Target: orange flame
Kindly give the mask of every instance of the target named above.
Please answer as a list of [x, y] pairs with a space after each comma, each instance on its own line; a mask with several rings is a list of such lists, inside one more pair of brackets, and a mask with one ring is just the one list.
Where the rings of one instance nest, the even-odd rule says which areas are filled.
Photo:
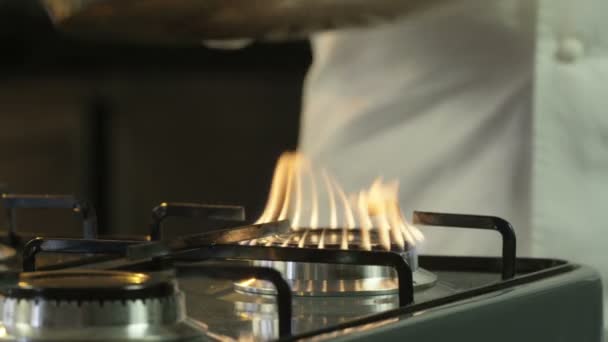
[[[333, 229], [340, 233], [340, 249], [348, 249], [350, 235], [348, 230], [357, 229], [361, 231], [361, 249], [371, 250], [375, 244], [389, 251], [394, 247], [402, 249], [407, 245], [412, 246], [423, 240], [423, 235], [417, 228], [407, 222], [401, 212], [398, 200], [398, 192], [399, 186], [397, 182], [385, 182], [379, 178], [368, 189], [352, 194], [347, 194], [335, 179], [324, 169], [316, 170], [309, 159], [296, 152], [289, 152], [282, 155], [277, 163], [267, 204], [263, 213], [256, 223], [264, 223], [280, 220], [290, 219], [293, 230], [322, 228]], [[319, 248], [324, 248], [327, 238], [324, 230], [316, 242]], [[305, 232], [298, 244], [303, 247], [307, 232]], [[337, 235], [330, 234], [330, 238], [334, 244]], [[371, 236], [377, 236], [377, 241], [371, 241]], [[289, 243], [285, 240], [284, 245]]]

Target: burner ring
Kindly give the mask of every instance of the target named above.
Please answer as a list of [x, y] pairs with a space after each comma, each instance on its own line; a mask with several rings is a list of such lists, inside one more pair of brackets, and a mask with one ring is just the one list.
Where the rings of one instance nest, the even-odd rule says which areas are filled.
[[[253, 266], [274, 268], [279, 271], [290, 285], [295, 296], [350, 296], [354, 295], [363, 296], [389, 295], [398, 293], [398, 281], [394, 270], [386, 266], [358, 265], [347, 265], [256, 260], [252, 262]], [[352, 250], [366, 250], [363, 246], [363, 239], [364, 235], [361, 229], [295, 229], [291, 234], [271, 237], [247, 242], [245, 244], [279, 247], [283, 247], [317, 249], [321, 247], [325, 249], [342, 249], [344, 237], [348, 243], [348, 248]], [[414, 290], [419, 291], [433, 286], [437, 280], [436, 275], [423, 269], [418, 268], [416, 248], [412, 245], [407, 243], [401, 246], [392, 242], [390, 251], [401, 255], [412, 269], [414, 281]], [[248, 279], [235, 284], [235, 288], [240, 292], [270, 295], [277, 294], [272, 286], [267, 282], [255, 279]], [[380, 242], [380, 232], [374, 229], [370, 231], [368, 246], [374, 251], [388, 251]]]
[[0, 294], [8, 298], [23, 299], [37, 299], [61, 301], [93, 301], [134, 300], [141, 299], [164, 298], [177, 294], [176, 283], [167, 277], [141, 273], [110, 271], [84, 270], [86, 271], [58, 271], [22, 273], [18, 285], [0, 290]]
[[206, 336], [207, 328], [187, 317], [184, 294], [178, 289], [175, 279], [169, 272], [149, 273], [139, 273], [112, 271], [78, 270], [22, 273], [16, 286], [3, 289], [0, 293], [0, 328], [4, 330], [9, 341], [80, 341], [84, 340], [99, 341], [139, 341], [143, 340], [166, 341], [191, 341]]

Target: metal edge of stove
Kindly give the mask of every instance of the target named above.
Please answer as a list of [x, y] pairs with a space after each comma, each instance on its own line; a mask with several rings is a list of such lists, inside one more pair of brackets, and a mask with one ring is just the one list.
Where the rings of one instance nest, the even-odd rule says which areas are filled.
[[[518, 271], [523, 271], [524, 273], [508, 280], [502, 280], [492, 284], [457, 293], [453, 295], [403, 307], [368, 316], [341, 324], [279, 339], [280, 342], [294, 341], [311, 338], [343, 330], [360, 327], [385, 320], [394, 319], [404, 315], [411, 315], [421, 311], [439, 307], [498, 291], [508, 289], [515, 286], [527, 284], [570, 272], [581, 267], [563, 260], [555, 259], [531, 258], [519, 258], [517, 261]], [[425, 261], [437, 264], [450, 259], [450, 264], [459, 266], [460, 270], [480, 271], [475, 266], [472, 270], [470, 265], [489, 264], [495, 265], [498, 269], [485, 269], [484, 272], [495, 273], [500, 273], [500, 258], [480, 257], [436, 256], [420, 256], [420, 263], [425, 265]]]

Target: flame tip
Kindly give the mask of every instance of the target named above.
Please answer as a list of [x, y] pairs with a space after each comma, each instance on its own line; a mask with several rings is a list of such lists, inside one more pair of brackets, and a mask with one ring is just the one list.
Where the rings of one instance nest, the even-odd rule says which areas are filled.
[[[378, 241], [374, 241], [373, 245], [379, 244], [383, 248], [389, 250], [395, 246], [403, 249], [406, 244], [415, 244], [425, 240], [422, 231], [407, 222], [399, 207], [399, 180], [386, 181], [383, 176], [377, 177], [369, 188], [347, 194], [325, 167], [314, 168], [311, 160], [297, 151], [288, 151], [279, 157], [266, 207], [258, 223], [290, 219], [292, 230], [303, 228], [316, 229], [321, 226], [332, 228], [342, 227], [342, 240], [339, 244], [341, 249], [348, 249], [352, 234], [346, 234], [348, 230], [361, 229], [361, 248], [372, 249], [371, 230], [377, 231]], [[326, 247], [325, 230], [322, 230], [319, 237], [317, 232], [309, 239], [321, 249]], [[302, 248], [307, 242], [308, 229], [296, 243]]]

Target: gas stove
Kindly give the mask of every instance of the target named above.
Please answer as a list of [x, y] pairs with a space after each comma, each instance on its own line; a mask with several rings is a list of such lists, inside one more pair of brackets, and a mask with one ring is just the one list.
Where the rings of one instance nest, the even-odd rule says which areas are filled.
[[[497, 231], [502, 237], [502, 248], [497, 257], [459, 257], [418, 255], [407, 243], [380, 247], [381, 237], [355, 229], [294, 229], [287, 220], [243, 224], [244, 210], [238, 207], [177, 203], [164, 203], [155, 208], [148, 235], [136, 237], [101, 237], [97, 235], [94, 211], [91, 206], [70, 196], [3, 195], [3, 202], [9, 213], [18, 208], [63, 208], [73, 210], [83, 218], [83, 238], [42, 237], [18, 232], [14, 215], [10, 215], [7, 232], [3, 237], [3, 269], [1, 276], [0, 341], [170, 341], [365, 340], [369, 339], [427, 341], [449, 340], [486, 341], [600, 341], [602, 336], [601, 282], [597, 273], [590, 268], [560, 260], [515, 258], [515, 233], [509, 223], [496, 217], [416, 212], [412, 223], [417, 226], [439, 226], [456, 231], [463, 228]], [[166, 238], [164, 220], [175, 216], [222, 220], [231, 227]]]

